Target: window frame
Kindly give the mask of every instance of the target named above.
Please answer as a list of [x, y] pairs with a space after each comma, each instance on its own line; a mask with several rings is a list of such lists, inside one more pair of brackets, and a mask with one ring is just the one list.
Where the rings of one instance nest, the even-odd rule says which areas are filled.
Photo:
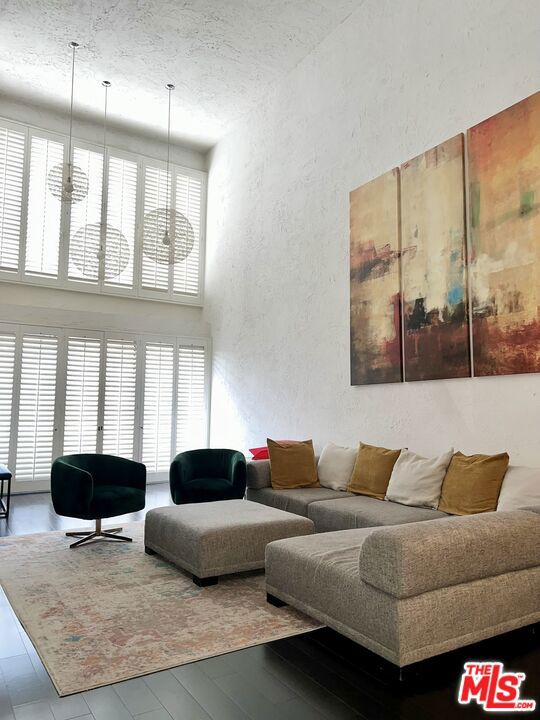
[[26, 272], [26, 244], [30, 163], [32, 137], [39, 137], [63, 144], [63, 164], [67, 162], [68, 136], [23, 123], [19, 123], [0, 117], [0, 126], [24, 134], [24, 154], [21, 218], [19, 233], [19, 265], [17, 270], [0, 269], [0, 281], [21, 284], [113, 296], [135, 298], [191, 306], [202, 307], [204, 299], [204, 275], [206, 244], [206, 221], [208, 172], [171, 163], [170, 170], [173, 177], [180, 174], [196, 179], [201, 183], [198, 279], [198, 291], [195, 296], [174, 291], [174, 282], [169, 273], [169, 286], [167, 291], [154, 290], [142, 287], [142, 243], [144, 200], [144, 179], [146, 166], [166, 169], [166, 162], [141, 154], [122, 150], [108, 145], [103, 153], [103, 146], [80, 139], [74, 136], [72, 140], [72, 154], [75, 147], [103, 154], [102, 204], [101, 219], [107, 218], [109, 161], [111, 156], [137, 163], [137, 175], [133, 286], [129, 288], [106, 285], [101, 272], [97, 283], [68, 278], [70, 233], [70, 207], [64, 203], [61, 210], [58, 272], [56, 278]]
[[[47, 326], [19, 323], [1, 322], [0, 333], [15, 335], [14, 380], [12, 400], [9, 457], [3, 459], [14, 473], [13, 493], [49, 491], [50, 487], [50, 478], [17, 481], [15, 470], [17, 453], [23, 335], [51, 335], [57, 338], [56, 393], [54, 413], [54, 432], [52, 446], [52, 460], [64, 454], [65, 407], [66, 399], [68, 347], [68, 337], [74, 337], [100, 339], [100, 376], [96, 452], [101, 454], [103, 446], [103, 427], [105, 399], [106, 348], [107, 340], [122, 340], [135, 343], [136, 353], [136, 364], [135, 383], [136, 391], [134, 419], [133, 458], [141, 463], [143, 444], [145, 350], [147, 343], [173, 344], [173, 401], [171, 421], [171, 459], [176, 455], [176, 421], [178, 410], [178, 361], [179, 347], [192, 346], [203, 347], [205, 354], [205, 377], [204, 400], [206, 447], [209, 443], [211, 392], [211, 339], [206, 337], [166, 335], [112, 330], [100, 330], [62, 326]], [[168, 471], [149, 473], [148, 483], [168, 481]]]

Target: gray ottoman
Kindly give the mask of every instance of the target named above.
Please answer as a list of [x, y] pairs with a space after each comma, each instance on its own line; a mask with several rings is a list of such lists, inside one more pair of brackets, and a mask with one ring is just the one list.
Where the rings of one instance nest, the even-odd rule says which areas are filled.
[[145, 551], [150, 554], [156, 553], [193, 574], [193, 581], [200, 586], [216, 584], [220, 575], [263, 568], [265, 563], [265, 549], [267, 544], [279, 539], [312, 534], [314, 530], [313, 522], [309, 519], [257, 503], [244, 500], [228, 500], [215, 502], [199, 503], [153, 509], [147, 513], [145, 521]]

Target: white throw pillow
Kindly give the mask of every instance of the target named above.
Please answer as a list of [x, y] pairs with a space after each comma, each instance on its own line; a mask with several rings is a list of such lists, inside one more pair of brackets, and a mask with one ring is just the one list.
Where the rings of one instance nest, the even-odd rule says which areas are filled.
[[322, 449], [317, 468], [319, 481], [321, 486], [337, 490], [345, 491], [349, 482], [356, 459], [357, 453], [357, 449], [338, 446], [331, 442]]
[[498, 502], [497, 510], [515, 510], [535, 506], [540, 506], [540, 468], [531, 468], [523, 466], [509, 466], [503, 480]]
[[453, 448], [436, 458], [425, 458], [407, 449], [403, 449], [393, 468], [387, 490], [385, 499], [390, 501], [412, 506], [436, 509], [438, 505], [443, 481], [449, 464], [454, 453]]

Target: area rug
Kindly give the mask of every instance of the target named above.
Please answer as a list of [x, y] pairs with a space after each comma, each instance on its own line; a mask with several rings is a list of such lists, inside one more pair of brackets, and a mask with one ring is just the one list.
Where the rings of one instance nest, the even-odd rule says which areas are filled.
[[0, 582], [18, 618], [31, 639], [59, 694], [63, 696], [316, 629], [319, 625], [306, 616], [288, 607], [278, 608], [266, 604], [263, 573], [240, 574], [221, 579], [218, 585], [202, 588], [195, 586], [190, 576], [156, 556], [144, 554], [142, 522], [125, 527], [125, 532], [135, 539], [133, 543], [100, 542], [73, 550], [69, 549], [69, 539], [57, 532], [4, 538], [0, 539]]

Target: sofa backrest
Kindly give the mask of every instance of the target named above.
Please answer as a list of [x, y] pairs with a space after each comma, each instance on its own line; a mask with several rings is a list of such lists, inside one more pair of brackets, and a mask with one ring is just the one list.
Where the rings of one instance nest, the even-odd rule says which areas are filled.
[[404, 598], [441, 588], [513, 571], [540, 566], [540, 516], [534, 512], [522, 511], [500, 511], [460, 517], [452, 517], [375, 529], [364, 542], [359, 557], [359, 572], [362, 580], [395, 597]]

